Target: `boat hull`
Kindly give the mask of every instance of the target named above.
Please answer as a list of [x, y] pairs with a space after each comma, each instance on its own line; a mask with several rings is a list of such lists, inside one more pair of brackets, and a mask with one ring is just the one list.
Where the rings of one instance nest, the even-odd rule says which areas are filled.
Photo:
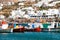
[[25, 31], [30, 32], [40, 32], [41, 30], [41, 28], [39, 26], [38, 28], [28, 29], [25, 28]]
[[42, 28], [42, 32], [60, 32], [60, 28]]
[[[0, 33], [11, 33], [11, 29], [2, 29], [1, 31], [0, 29]], [[12, 29], [12, 31], [13, 31], [13, 30]]]
[[18, 29], [13, 29], [13, 32], [24, 32], [24, 28], [16, 28]]

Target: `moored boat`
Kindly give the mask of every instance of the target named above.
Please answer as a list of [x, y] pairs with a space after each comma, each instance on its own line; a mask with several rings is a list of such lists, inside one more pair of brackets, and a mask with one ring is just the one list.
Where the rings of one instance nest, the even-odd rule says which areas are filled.
[[41, 28], [39, 26], [38, 28], [28, 29], [25, 28], [25, 31], [30, 32], [40, 32], [41, 30]]
[[9, 33], [13, 32], [13, 29], [11, 27], [10, 29], [8, 23], [4, 20], [2, 20], [1, 23], [0, 29], [0, 33]]
[[11, 29], [2, 29], [1, 28], [0, 33], [10, 33], [14, 31]]
[[18, 29], [13, 29], [13, 32], [24, 32], [24, 28], [16, 28]]
[[41, 30], [39, 23], [38, 24], [36, 23], [29, 23], [29, 25], [28, 23], [29, 27], [25, 27], [25, 31], [30, 32], [40, 32]]
[[41, 30], [41, 28], [39, 27], [37, 28], [35, 28], [34, 31], [36, 32], [40, 32]]
[[24, 32], [24, 27], [20, 25], [18, 26], [17, 24], [16, 28], [13, 29], [13, 32]]

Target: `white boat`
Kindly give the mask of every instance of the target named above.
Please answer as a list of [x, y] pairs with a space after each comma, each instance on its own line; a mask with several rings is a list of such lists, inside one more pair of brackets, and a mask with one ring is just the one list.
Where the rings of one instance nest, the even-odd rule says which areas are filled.
[[1, 28], [0, 33], [9, 33], [13, 32], [13, 29], [2, 29]]

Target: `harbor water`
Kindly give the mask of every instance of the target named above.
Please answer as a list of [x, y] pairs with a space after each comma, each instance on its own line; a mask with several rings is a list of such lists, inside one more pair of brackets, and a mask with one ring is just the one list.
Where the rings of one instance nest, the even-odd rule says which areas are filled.
[[60, 33], [58, 32], [26, 32], [22, 33], [0, 33], [0, 40], [60, 40]]

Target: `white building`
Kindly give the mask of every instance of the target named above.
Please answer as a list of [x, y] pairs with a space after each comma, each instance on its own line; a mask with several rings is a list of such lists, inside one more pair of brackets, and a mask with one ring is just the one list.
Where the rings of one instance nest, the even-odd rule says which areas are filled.
[[[38, 3], [34, 4], [34, 6], [38, 6], [38, 7], [41, 7], [43, 5], [44, 6], [45, 5], [45, 6], [50, 6], [51, 7], [51, 6], [55, 6], [57, 3], [60, 3], [60, 1], [54, 1], [54, 0], [41, 0], [41, 1], [39, 1]], [[53, 1], [52, 3], [49, 3], [49, 2]], [[44, 5], [43, 4], [44, 4]]]
[[17, 1], [24, 2], [22, 1], [30, 2], [34, 2], [36, 0], [19, 0]]
[[59, 14], [59, 10], [57, 9], [48, 9], [48, 13], [53, 14], [51, 15], [58, 14]]
[[6, 17], [4, 15], [0, 15], [0, 19], [4, 19]]

